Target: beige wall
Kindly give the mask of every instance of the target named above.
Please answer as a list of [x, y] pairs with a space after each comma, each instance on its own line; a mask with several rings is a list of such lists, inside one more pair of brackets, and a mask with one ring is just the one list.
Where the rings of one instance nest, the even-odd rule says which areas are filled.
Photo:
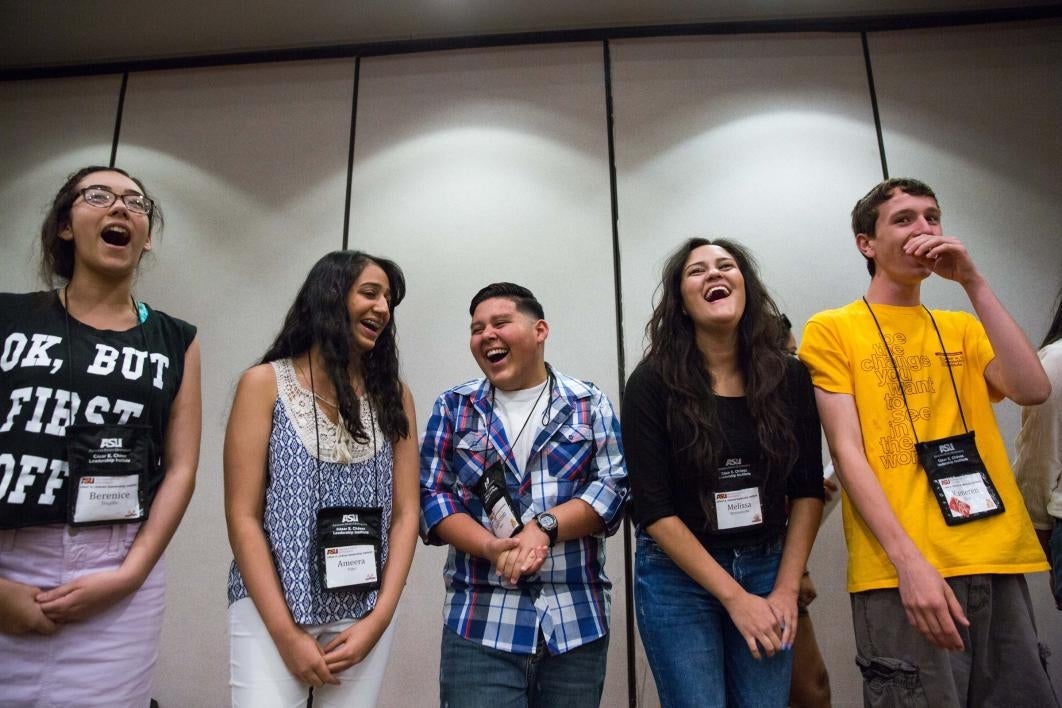
[[[588, 43], [406, 55], [362, 60], [348, 244], [398, 260], [409, 278], [410, 296], [397, 312], [404, 375], [414, 391], [420, 428], [438, 392], [477, 373], [467, 349], [467, 301], [480, 285], [499, 278], [523, 281], [540, 295], [552, 328], [546, 354], [561, 370], [596, 381], [618, 405], [619, 375], [602, 46]], [[230, 558], [221, 510], [221, 435], [236, 378], [264, 350], [312, 261], [342, 244], [354, 60], [131, 74], [117, 159], [158, 193], [168, 224], [137, 289], [144, 300], [199, 325], [204, 357], [204, 436], [197, 494], [168, 555], [168, 604], [157, 695], [163, 706], [217, 706], [227, 701], [227, 638], [224, 581]], [[760, 258], [764, 277], [798, 329], [812, 312], [855, 298], [866, 286], [865, 271], [847, 230], [848, 210], [881, 174], [860, 38], [853, 34], [709, 37], [612, 43], [624, 344], [628, 372], [636, 363], [663, 256], [688, 235], [729, 236], [747, 243]], [[1033, 339], [1041, 338], [1062, 273], [1057, 225], [1062, 222], [1062, 143], [1056, 127], [1062, 89], [1062, 24], [1044, 23], [875, 34], [869, 40], [891, 174], [925, 177], [942, 197], [945, 227], [964, 239], [1005, 303]], [[33, 241], [43, 208], [64, 175], [84, 164], [109, 159], [120, 77], [0, 83], [0, 191], [9, 217], [0, 226], [0, 290], [33, 287]], [[420, 546], [404, 597], [382, 706], [432, 705], [436, 700], [443, 552]], [[837, 514], [826, 522], [810, 564], [821, 595], [812, 610], [839, 706], [861, 704], [844, 583], [844, 546]], [[610, 542], [609, 571], [617, 587], [605, 706], [626, 704], [626, 679], [622, 542]], [[1043, 574], [1029, 577], [1044, 637], [1062, 657], [1062, 622], [1048, 600]], [[925, 299], [936, 306], [969, 309], [956, 288], [931, 283]], [[639, 703], [656, 705], [652, 681], [638, 652]], [[1006, 402], [997, 407], [1006, 440], [1016, 435], [1016, 408]], [[1062, 687], [1062, 664], [1055, 663], [1053, 678]]]

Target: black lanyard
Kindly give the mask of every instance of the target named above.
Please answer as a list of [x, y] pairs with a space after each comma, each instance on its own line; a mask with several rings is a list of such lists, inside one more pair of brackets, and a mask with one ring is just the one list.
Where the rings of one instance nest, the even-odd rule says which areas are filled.
[[[150, 417], [152, 394], [151, 354], [145, 329], [140, 314], [140, 309], [135, 299], [130, 296], [137, 325], [143, 340], [145, 354], [144, 369], [141, 376], [146, 373], [146, 385], [145, 406], [142, 418], [150, 426]], [[70, 321], [69, 305], [70, 301], [68, 292], [69, 284], [63, 288], [65, 304], [59, 298], [58, 291], [56, 291], [56, 297], [63, 309], [64, 315], [67, 348], [68, 352], [68, 385], [71, 395], [74, 396], [74, 385], [73, 376], [74, 362], [72, 350], [72, 339]], [[76, 423], [77, 412], [72, 405], [70, 422], [71, 426]]]
[[[509, 444], [509, 450], [513, 449], [525, 430], [543, 394], [548, 386], [550, 393], [547, 404], [541, 417], [541, 424], [544, 426], [548, 424], [553, 394], [553, 385], [554, 379], [552, 371], [549, 371], [546, 381], [539, 393], [516, 437]], [[490, 466], [487, 464], [490, 448], [490, 438], [494, 414], [495, 400], [495, 387], [491, 383], [491, 404], [486, 427], [486, 446], [484, 452], [484, 469]]]
[[[312, 354], [308, 353], [307, 358], [311, 390], [311, 402], [313, 410], [315, 428], [316, 448], [315, 462], [317, 501], [318, 510], [322, 509], [321, 494], [322, 479], [320, 468], [320, 446], [319, 421], [316, 401], [317, 399], [314, 382], [312, 362]], [[371, 403], [366, 401], [370, 418], [370, 434], [373, 450], [373, 477], [374, 481], [373, 492], [373, 506], [379, 506], [379, 475], [377, 467], [376, 430], [375, 420]], [[346, 427], [337, 403], [337, 426]], [[347, 466], [348, 470], [352, 467], [349, 460]]]
[[[868, 310], [877, 328], [885, 350], [893, 369], [899, 391], [904, 402], [905, 407], [911, 426], [912, 434], [916, 443], [920, 442], [915, 427], [914, 421], [908, 403], [897, 365], [879, 322], [868, 301], [863, 297], [862, 299]], [[922, 309], [927, 313], [936, 333], [943, 357], [948, 371], [964, 431], [969, 432], [962, 407], [948, 353], [943, 342], [941, 334], [932, 314], [923, 304]]]

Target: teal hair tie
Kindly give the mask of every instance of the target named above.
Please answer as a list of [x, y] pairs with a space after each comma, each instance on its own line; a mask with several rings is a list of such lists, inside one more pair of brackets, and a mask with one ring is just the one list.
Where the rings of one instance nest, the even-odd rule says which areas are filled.
[[139, 323], [143, 324], [142, 323], [146, 322], [149, 313], [148, 308], [145, 303], [141, 302], [137, 302], [136, 306], [137, 310]]

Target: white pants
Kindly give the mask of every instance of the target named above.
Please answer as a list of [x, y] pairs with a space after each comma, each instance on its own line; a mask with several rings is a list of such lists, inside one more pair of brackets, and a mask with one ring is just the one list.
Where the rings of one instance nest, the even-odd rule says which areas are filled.
[[[230, 634], [230, 683], [233, 708], [305, 708], [310, 688], [289, 672], [252, 600], [245, 597], [232, 604], [228, 610]], [[360, 708], [364, 706], [375, 706], [380, 692], [393, 638], [395, 624], [393, 620], [375, 646], [363, 661], [337, 674], [340, 685], [327, 684], [314, 690], [314, 708]], [[342, 620], [324, 625], [303, 625], [302, 629], [324, 644], [359, 620]]]

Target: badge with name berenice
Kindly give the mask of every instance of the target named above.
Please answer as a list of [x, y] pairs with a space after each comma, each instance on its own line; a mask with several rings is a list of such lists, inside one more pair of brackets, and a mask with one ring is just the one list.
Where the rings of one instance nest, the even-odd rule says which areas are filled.
[[145, 499], [148, 474], [155, 464], [154, 447], [149, 426], [135, 425], [90, 425], [72, 425], [67, 427], [67, 450], [69, 466], [68, 523], [75, 526], [132, 522], [143, 520], [147, 514]]
[[111, 523], [115, 521], [135, 520], [142, 517], [142, 511], [139, 499], [139, 475], [95, 476], [84, 476], [79, 478], [72, 518], [75, 524], [85, 524], [98, 522]]

